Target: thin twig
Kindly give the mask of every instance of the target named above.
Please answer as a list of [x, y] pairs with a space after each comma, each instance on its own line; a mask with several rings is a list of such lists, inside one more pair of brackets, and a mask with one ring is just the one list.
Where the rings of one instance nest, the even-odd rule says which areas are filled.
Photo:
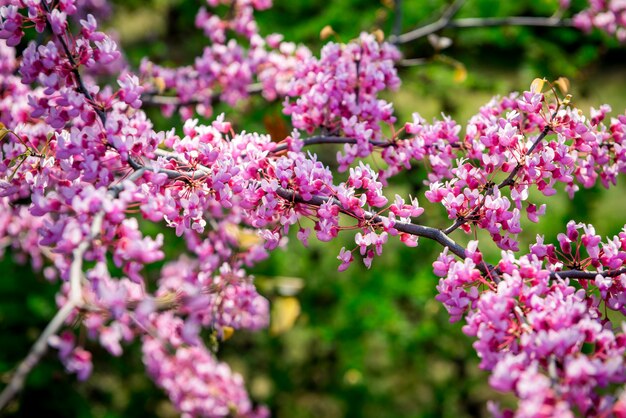
[[[67, 302], [59, 310], [44, 330], [32, 347], [27, 356], [20, 364], [11, 378], [9, 383], [0, 394], [0, 412], [15, 395], [20, 392], [24, 385], [26, 377], [39, 362], [42, 356], [47, 352], [49, 339], [58, 332], [75, 308], [81, 309], [84, 304], [82, 293], [83, 267], [83, 260], [85, 254], [95, 239], [100, 235], [104, 218], [105, 212], [101, 210], [92, 219], [89, 235], [73, 250], [69, 277], [70, 289]], [[134, 181], [142, 176], [146, 169], [142, 168], [131, 175], [127, 180]], [[118, 185], [110, 188], [108, 193], [115, 197], [124, 189]]]
[[[498, 185], [498, 189], [509, 186], [514, 184], [515, 178], [519, 171], [523, 165], [523, 159], [515, 167], [505, 180], [504, 180]], [[525, 157], [529, 156], [543, 139], [547, 136], [551, 129], [551, 125], [547, 124], [544, 128], [540, 134], [535, 140], [525, 154], [524, 158]]]
[[402, 0], [394, 0], [394, 21], [392, 31], [392, 37], [395, 41], [392, 43], [396, 43], [398, 38], [401, 34], [402, 28]]
[[[396, 230], [415, 236], [423, 237], [437, 242], [444, 247], [448, 248], [454, 254], [463, 259], [466, 258], [466, 249], [462, 246], [453, 240], [440, 229], [412, 223], [395, 222], [393, 226]], [[314, 196], [310, 199], [305, 199], [295, 192], [281, 188], [278, 188], [276, 192], [279, 196], [287, 201], [318, 206], [330, 201], [339, 208], [339, 211], [352, 217], [359, 219], [364, 219], [373, 223], [380, 224], [389, 222], [388, 218], [384, 216], [365, 211], [362, 216], [358, 216], [343, 207], [340, 202], [333, 198], [317, 196]], [[493, 267], [484, 262], [477, 268], [484, 274], [489, 275], [494, 273]]]
[[[485, 197], [493, 194], [496, 186], [498, 190], [499, 190], [505, 187], [511, 186], [515, 183], [515, 178], [523, 166], [523, 158], [502, 182], [495, 186], [490, 187], [486, 190]], [[476, 206], [469, 215], [457, 218], [454, 223], [444, 230], [443, 232], [448, 235], [475, 217], [480, 209], [480, 206]], [[548, 134], [552, 129], [550, 124], [547, 124], [531, 145], [524, 155], [524, 158], [530, 155], [538, 145]]]
[[406, 43], [439, 31], [445, 28], [450, 24], [451, 20], [461, 8], [465, 1], [466, 0], [455, 0], [449, 7], [445, 9], [440, 18], [436, 21], [401, 35], [394, 35], [390, 37], [390, 41], [395, 44], [399, 44]]
[[474, 28], [487, 27], [510, 26], [543, 27], [573, 27], [573, 21], [570, 19], [564, 19], [557, 17], [536, 17], [522, 16], [500, 17], [472, 18], [466, 18], [451, 20], [446, 20], [442, 17], [437, 21], [432, 23], [418, 28], [397, 37], [396, 44], [404, 44], [419, 39], [447, 28]]
[[75, 308], [80, 308], [83, 304], [82, 289], [83, 267], [83, 257], [93, 241], [100, 233], [104, 216], [104, 212], [100, 211], [93, 217], [89, 235], [76, 247], [72, 253], [72, 262], [70, 266], [70, 278], [69, 276], [70, 289], [67, 301], [59, 310], [50, 322], [32, 347], [27, 356], [20, 364], [13, 375], [9, 383], [0, 394], [0, 410], [2, 410], [8, 403], [23, 387], [26, 377], [39, 362], [42, 356], [47, 352], [49, 339], [58, 332]]
[[570, 19], [564, 19], [557, 17], [542, 17], [520, 16], [512, 16], [508, 17], [498, 17], [476, 18], [464, 18], [450, 21], [447, 27], [450, 28], [472, 28], [487, 27], [510, 26], [544, 27], [573, 27], [573, 21]]
[[399, 61], [397, 65], [401, 67], [406, 67], [419, 66], [427, 64], [430, 60], [431, 59], [425, 58], [412, 58], [410, 59], [403, 59]]
[[51, 11], [48, 4], [44, 1], [40, 3], [46, 12], [46, 25], [48, 29], [56, 38], [61, 45], [64, 51], [72, 69], [72, 73], [74, 74], [77, 90], [85, 96], [87, 100], [91, 103], [94, 110], [101, 120], [104, 126], [106, 120], [106, 114], [102, 109], [97, 107], [93, 97], [86, 87], [78, 70], [78, 65], [70, 51], [68, 44], [65, 41], [62, 36], [56, 34], [53, 29], [48, 17]]
[[60, 309], [49, 323], [32, 347], [24, 360], [19, 365], [12, 377], [9, 383], [0, 394], [0, 411], [4, 409], [15, 395], [20, 392], [24, 385], [26, 378], [31, 371], [39, 362], [41, 358], [47, 351], [49, 338], [56, 334], [77, 306], [73, 299], [69, 299]]

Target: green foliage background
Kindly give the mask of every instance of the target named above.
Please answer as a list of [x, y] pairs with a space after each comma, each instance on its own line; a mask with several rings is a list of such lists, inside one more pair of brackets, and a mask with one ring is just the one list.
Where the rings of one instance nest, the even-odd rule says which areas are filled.
[[[307, 249], [295, 240], [254, 269], [260, 289], [272, 302], [282, 297], [275, 286], [283, 276], [301, 278], [305, 286], [296, 296], [303, 310], [292, 329], [282, 334], [238, 332], [221, 347], [219, 355], [245, 375], [253, 400], [269, 405], [278, 418], [476, 417], [485, 415], [485, 402], [492, 398], [508, 404], [512, 401], [489, 389], [486, 374], [478, 369], [478, 361], [469, 341], [461, 332], [461, 324], [449, 324], [446, 312], [434, 299], [436, 282], [430, 266], [440, 249], [423, 240], [417, 249], [391, 242], [369, 271], [357, 262], [346, 272], [338, 275], [336, 255], [342, 245], [351, 245], [350, 233], [330, 245], [313, 242]], [[444, 54], [463, 64], [469, 77], [461, 83], [454, 81], [454, 68], [437, 59], [426, 39], [402, 47], [406, 58], [428, 57], [426, 65], [401, 69], [403, 84], [399, 91], [387, 94], [395, 103], [399, 121], [409, 120], [413, 111], [429, 119], [445, 111], [462, 124], [491, 97], [526, 88], [535, 77], [570, 77], [575, 103], [583, 109], [609, 102], [617, 114], [626, 109], [625, 52], [613, 41], [598, 33], [586, 37], [571, 29], [493, 28], [444, 31], [455, 43]], [[169, 417], [177, 415], [163, 395], [144, 374], [138, 345], [127, 347], [123, 356], [115, 359], [91, 342], [95, 360], [93, 375], [85, 384], [66, 374], [51, 351], [29, 377], [26, 389], [5, 413], [7, 417]], [[192, 24], [199, 2], [188, 0], [118, 0], [109, 28], [117, 30], [130, 63], [136, 66], [145, 54], [164, 64], [177, 65], [191, 62], [206, 41]], [[0, 263], [2, 274], [0, 281], [0, 375], [3, 385], [55, 311], [54, 296], [59, 283], [50, 284], [9, 253]], [[342, 0], [333, 2], [276, 0], [274, 9], [257, 14], [262, 33], [283, 32], [286, 39], [320, 48], [319, 31], [330, 24], [343, 41], [379, 27], [389, 34], [393, 17], [393, 1]], [[526, 244], [539, 232], [552, 241], [570, 219], [594, 223], [600, 234], [613, 235], [624, 225], [624, 181], [616, 189], [583, 190], [571, 201], [562, 196], [550, 201], [547, 215], [538, 226], [528, 227], [521, 238]], [[458, 17], [521, 15], [550, 15], [556, 8], [556, 0], [507, 2], [492, 0], [469, 0]], [[265, 131], [264, 116], [280, 117], [280, 104], [265, 105], [258, 97], [233, 109], [218, 106], [239, 129]], [[445, 3], [440, 0], [403, 1], [403, 25], [404, 31], [436, 18]], [[389, 192], [422, 196], [424, 172], [420, 167], [395, 179]], [[448, 223], [440, 209], [420, 199], [427, 210], [420, 221], [442, 227]], [[161, 130], [180, 125], [180, 119], [166, 120], [155, 111], [150, 115]], [[333, 149], [317, 148], [326, 164], [332, 164]], [[175, 240], [168, 243], [167, 253], [174, 254], [179, 251]], [[484, 246], [487, 257], [497, 257], [497, 250]], [[467, 240], [458, 232], [454, 239]]]

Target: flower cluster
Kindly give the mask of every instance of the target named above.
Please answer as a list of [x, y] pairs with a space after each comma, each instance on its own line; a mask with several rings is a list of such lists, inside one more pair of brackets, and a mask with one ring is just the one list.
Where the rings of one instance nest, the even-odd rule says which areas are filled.
[[[231, 9], [230, 19], [224, 19], [202, 7], [196, 16], [195, 24], [211, 42], [196, 59], [192, 65], [170, 68], [159, 65], [147, 60], [143, 61], [140, 70], [141, 77], [146, 90], [156, 93], [164, 91], [173, 92], [178, 100], [176, 104], [162, 103], [162, 110], [169, 115], [179, 108], [182, 115], [186, 118], [193, 116], [194, 110], [207, 118], [213, 114], [213, 102], [218, 99], [223, 102], [233, 105], [245, 98], [251, 93], [253, 83], [258, 80], [262, 94], [270, 101], [286, 94], [288, 82], [291, 78], [295, 68], [312, 55], [307, 48], [283, 41], [281, 35], [275, 33], [265, 37], [260, 35], [253, 15], [255, 10], [264, 10], [271, 6], [271, 0], [253, 0], [217, 1], [209, 0], [208, 4], [213, 7], [223, 3]], [[248, 43], [248, 47], [228, 37], [229, 31], [244, 37]]]
[[611, 0], [591, 0], [590, 7], [577, 14], [574, 18], [574, 25], [581, 30], [588, 32], [594, 27], [600, 29], [605, 32], [616, 37], [621, 42], [626, 42], [626, 5], [623, 1]]
[[[78, 320], [88, 336], [117, 357], [132, 340], [141, 340], [147, 371], [185, 417], [266, 417], [267, 409], [253, 406], [240, 376], [218, 360], [202, 329], [218, 341], [234, 330], [257, 330], [268, 325], [269, 305], [245, 270], [284, 244], [292, 226], [305, 246], [311, 231], [300, 223], [306, 217], [319, 241], [332, 241], [344, 228], [355, 231], [353, 248], [341, 248], [339, 271], [347, 269], [358, 253], [368, 268], [393, 236], [412, 248], [422, 236], [447, 247], [433, 266], [440, 279], [437, 296], [455, 321], [466, 318], [465, 333], [476, 338], [475, 348], [494, 388], [514, 393], [520, 400], [517, 416], [606, 415], [624, 410], [624, 396], [610, 391], [625, 380], [626, 329], [607, 317], [606, 308], [626, 315], [626, 230], [604, 243], [591, 225], [571, 223], [552, 245], [539, 238], [528, 255], [515, 256], [524, 215], [536, 223], [547, 207], [528, 200], [532, 188], [550, 197], [562, 187], [572, 196], [580, 187], [611, 186], [626, 169], [626, 115], [607, 120], [608, 106], [592, 109], [590, 117], [540, 88], [491, 101], [470, 120], [461, 138], [461, 126], [449, 117], [429, 124], [417, 114], [397, 130], [392, 104], [379, 98], [380, 92], [400, 85], [394, 64], [399, 50], [367, 33], [346, 44], [328, 43], [319, 58], [276, 35], [260, 36], [252, 12], [270, 7], [269, 0], [208, 1], [209, 6], [231, 5], [231, 18], [224, 20], [202, 8], [195, 22], [212, 42], [192, 66], [166, 69], [144, 60], [138, 75], [125, 68], [110, 86], [101, 87], [84, 73], [121, 64], [120, 52], [114, 40], [98, 30], [96, 19], [87, 13], [90, 1], [11, 1], [0, 7], [0, 252], [9, 246], [17, 261], [29, 261], [49, 279], [63, 281], [57, 299], [66, 323]], [[221, 115], [208, 125], [187, 117], [181, 132], [157, 132], [142, 107], [162, 89], [177, 95], [184, 116], [191, 116], [193, 108], [206, 116], [216, 98], [231, 104], [247, 96], [254, 81], [260, 81], [266, 99], [285, 97], [284, 108], [295, 129], [288, 139], [236, 130]], [[417, 198], [387, 197], [383, 191], [388, 179], [418, 161], [427, 162], [426, 199], [441, 204], [454, 224], [445, 230], [416, 223], [424, 211]], [[56, 348], [68, 371], [85, 380], [92, 371], [91, 355], [70, 330], [58, 333], [47, 341]], [[475, 240], [464, 248], [448, 236], [460, 228], [469, 233], [473, 227], [484, 229], [504, 252], [495, 266], [485, 262]], [[147, 235], [147, 222], [169, 226], [184, 244], [178, 259], [164, 264], [156, 280], [146, 273], [146, 266], [164, 260], [165, 234]], [[340, 171], [348, 171], [340, 180], [315, 154], [303, 152], [307, 145], [327, 142], [345, 145], [337, 159]], [[30, 42], [18, 58], [15, 49], [30, 27], [41, 34], [39, 42]], [[386, 166], [375, 170], [361, 159], [378, 151]], [[245, 37], [247, 48], [228, 37], [230, 31]], [[605, 5], [593, 1], [596, 24]], [[79, 33], [71, 33], [70, 17], [78, 18]], [[610, 4], [614, 14], [622, 6]]]
[[[231, 388], [232, 400], [223, 399], [212, 389], [199, 393], [188, 393], [188, 386], [173, 387], [147, 362], [148, 369], [184, 413], [223, 416], [235, 411], [242, 416], [253, 411], [239, 377], [234, 376], [204, 347], [199, 336], [200, 328], [210, 328], [220, 336], [226, 328], [257, 329], [268, 325], [268, 304], [241, 269], [267, 256], [262, 240], [243, 246], [224, 225], [268, 223], [247, 216], [260, 199], [257, 173], [267, 167], [267, 150], [273, 146], [268, 137], [252, 134], [234, 135], [228, 123], [220, 119], [207, 127], [188, 122], [184, 138], [155, 131], [141, 108], [142, 87], [137, 76], [124, 72], [118, 79], [118, 89], [98, 87], [79, 73], [79, 67], [109, 66], [120, 55], [114, 42], [98, 30], [92, 15], [81, 21], [81, 33], [68, 42], [67, 15], [73, 13], [72, 2], [61, 2], [57, 7], [41, 2], [21, 10], [20, 4], [2, 7], [4, 37], [14, 43], [23, 34], [9, 22], [33, 23], [39, 30], [51, 25], [52, 39], [43, 45], [30, 44], [23, 53], [17, 78], [15, 51], [1, 40], [0, 51], [3, 57], [0, 75], [2, 116], [0, 165], [2, 205], [1, 240], [13, 247], [17, 261], [29, 254], [34, 268], [43, 269], [46, 257], [54, 265], [45, 267], [46, 278], [64, 280], [58, 304], [79, 303], [81, 321], [90, 336], [114, 355], [122, 355], [124, 344], [146, 333], [164, 311], [183, 324], [184, 345], [179, 351], [193, 353], [208, 367], [205, 384]], [[155, 293], [148, 293], [144, 267], [162, 259], [163, 235], [145, 236], [137, 219], [128, 215], [138, 211], [148, 220], [165, 222], [184, 238], [194, 261], [164, 268]], [[91, 354], [83, 347], [76, 346], [71, 332], [51, 340], [68, 370], [84, 380], [91, 372]], [[84, 279], [76, 278], [75, 266], [84, 258], [95, 264], [84, 271]], [[159, 144], [173, 149], [177, 156], [156, 155]], [[122, 276], [112, 277], [107, 260], [108, 254]], [[76, 258], [84, 242], [90, 243], [87, 253]], [[188, 402], [202, 402], [204, 406], [189, 409]], [[101, 215], [101, 224], [95, 231], [91, 230]], [[81, 300], [72, 300], [77, 290]], [[233, 391], [234, 382], [239, 382], [239, 389]], [[206, 229], [208, 213], [212, 224]], [[143, 337], [144, 345], [152, 341]]]
[[177, 335], [184, 333], [183, 325], [179, 319], [165, 313], [154, 319], [155, 335], [146, 335], [143, 340], [143, 360], [149, 373], [158, 385], [162, 387], [174, 404], [181, 412], [183, 417], [194, 417], [198, 416], [217, 417], [235, 416], [249, 418], [268, 418], [269, 412], [265, 407], [253, 408], [245, 388], [242, 376], [233, 372], [227, 364], [217, 361], [212, 353], [205, 346], [186, 346]]
[[249, 39], [258, 33], [258, 28], [255, 20], [253, 14], [255, 10], [264, 10], [269, 8], [273, 5], [271, 0], [206, 0], [209, 6], [214, 7], [223, 4], [231, 8], [231, 19], [223, 19], [219, 15], [208, 12], [206, 8], [202, 7], [199, 11], [196, 17], [196, 24], [212, 42], [221, 44], [225, 43], [227, 30], [231, 30]]
[[356, 145], [346, 144], [344, 148], [344, 155], [338, 158], [342, 169], [346, 170], [355, 158], [370, 155], [372, 148], [370, 141], [382, 139], [381, 124], [394, 124], [393, 105], [377, 97], [383, 89], [396, 89], [400, 82], [393, 62], [399, 59], [399, 53], [391, 44], [378, 42], [375, 36], [370, 34], [362, 34], [358, 39], [345, 45], [331, 42], [324, 46], [319, 59], [311, 58], [297, 68], [287, 94], [284, 112], [290, 116], [294, 127], [312, 133], [317, 129], [332, 135], [341, 135], [356, 139]]
[[[456, 261], [445, 251], [433, 265], [435, 273], [441, 277], [438, 298], [450, 313], [452, 322], [466, 318], [467, 324], [463, 329], [466, 334], [478, 338], [474, 346], [481, 360], [481, 368], [491, 371], [490, 384], [497, 390], [514, 393], [521, 400], [515, 416], [525, 417], [544, 416], [573, 416], [577, 413], [589, 416], [606, 416], [618, 413], [619, 407], [614, 396], [606, 393], [606, 387], [626, 382], [626, 365], [623, 360], [626, 349], [626, 328], [610, 321], [604, 308], [624, 311], [626, 273], [622, 269], [626, 259], [625, 232], [603, 244], [592, 226], [570, 222], [565, 233], [558, 235], [558, 246], [546, 244], [541, 236], [530, 249], [530, 255], [517, 258], [510, 252], [503, 252], [502, 259], [486, 276], [476, 267], [483, 261], [475, 241], [468, 247], [465, 262]], [[576, 277], [578, 286], [563, 277]], [[594, 273], [584, 272], [589, 266], [596, 269]]]

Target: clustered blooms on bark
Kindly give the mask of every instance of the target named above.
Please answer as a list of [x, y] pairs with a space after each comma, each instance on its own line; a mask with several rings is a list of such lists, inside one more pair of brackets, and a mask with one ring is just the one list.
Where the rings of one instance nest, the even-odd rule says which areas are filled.
[[[116, 85], [99, 87], [94, 74], [113, 65], [124, 65], [117, 44], [99, 28], [87, 1], [11, 0], [0, 7], [0, 169], [0, 248], [63, 284], [57, 298], [67, 324], [80, 320], [89, 337], [118, 357], [125, 343], [140, 338], [147, 371], [184, 416], [267, 417], [268, 409], [251, 404], [241, 376], [219, 361], [199, 333], [209, 328], [219, 340], [233, 329], [262, 329], [268, 324], [268, 301], [258, 293], [246, 269], [283, 244], [292, 226], [305, 246], [311, 231], [304, 219], [312, 221], [316, 238], [330, 242], [343, 229], [356, 229], [354, 248], [341, 248], [339, 270], [346, 270], [359, 254], [368, 268], [392, 236], [413, 247], [420, 237], [435, 240], [446, 248], [432, 266], [439, 277], [438, 297], [455, 321], [465, 319], [464, 333], [477, 339], [474, 345], [494, 389], [514, 393], [520, 401], [516, 412], [489, 405], [495, 416], [626, 416], [626, 395], [620, 394], [626, 379], [626, 324], [610, 320], [607, 309], [626, 315], [626, 230], [604, 242], [591, 225], [570, 222], [555, 246], [540, 236], [526, 255], [521, 255], [516, 235], [523, 230], [522, 216], [536, 223], [548, 208], [530, 199], [534, 189], [549, 197], [563, 187], [571, 197], [581, 187], [611, 186], [626, 169], [626, 114], [607, 120], [608, 105], [585, 114], [537, 83], [530, 91], [491, 100], [464, 128], [448, 117], [428, 123], [416, 113], [410, 121], [397, 125], [392, 104], [377, 96], [384, 89], [397, 89], [400, 81], [393, 63], [401, 56], [396, 48], [367, 33], [346, 44], [328, 43], [317, 58], [305, 48], [283, 41], [279, 35], [260, 36], [252, 14], [270, 6], [269, 1], [225, 1], [233, 9], [226, 21], [201, 8], [195, 22], [212, 42], [192, 66], [170, 69], [145, 61], [136, 75], [129, 67], [120, 72]], [[210, 113], [213, 99], [232, 103], [248, 95], [253, 82], [259, 82], [266, 99], [281, 98], [295, 129], [287, 139], [236, 130], [220, 115], [209, 126], [188, 118], [181, 132], [157, 132], [142, 109], [143, 101], [161, 91], [177, 95], [178, 105], [162, 104], [169, 113], [179, 105], [184, 116]], [[416, 223], [423, 211], [416, 198], [386, 197], [383, 189], [391, 177], [422, 161], [428, 168], [426, 200], [442, 205], [453, 224], [443, 230]], [[68, 371], [85, 380], [92, 371], [91, 355], [68, 328], [45, 341], [56, 348]], [[164, 235], [148, 236], [141, 229], [149, 221], [171, 228], [186, 246], [186, 254], [163, 265], [156, 281], [147, 274], [146, 266], [163, 260]], [[587, 13], [594, 25], [620, 37], [625, 27], [621, 2], [593, 2]], [[464, 248], [448, 237], [457, 230], [485, 229], [503, 252], [495, 266], [484, 261], [476, 240]], [[337, 157], [343, 181], [304, 147], [325, 142], [345, 145]], [[15, 49], [30, 28], [43, 35], [41, 43], [29, 42], [17, 58]], [[238, 237], [255, 229], [259, 239], [243, 246]], [[371, 155], [385, 162], [374, 170], [362, 159]], [[228, 37], [232, 31], [250, 42], [246, 49]]]

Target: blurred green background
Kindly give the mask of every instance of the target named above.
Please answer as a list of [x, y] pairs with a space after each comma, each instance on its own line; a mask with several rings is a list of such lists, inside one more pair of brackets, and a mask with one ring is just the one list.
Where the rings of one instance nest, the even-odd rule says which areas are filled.
[[[279, 418], [477, 417], [486, 415], [485, 402], [492, 398], [509, 405], [512, 400], [488, 388], [487, 374], [478, 369], [478, 360], [460, 324], [449, 324], [446, 312], [434, 298], [437, 281], [430, 268], [440, 249], [424, 239], [413, 250], [392, 241], [368, 271], [358, 261], [346, 272], [338, 274], [336, 257], [342, 245], [351, 245], [352, 236], [348, 233], [329, 245], [313, 241], [308, 249], [295, 240], [254, 269], [260, 291], [272, 301], [274, 327], [284, 322], [283, 332], [237, 333], [221, 347], [219, 355], [245, 376], [253, 400], [268, 405]], [[609, 102], [617, 114], [626, 109], [626, 55], [616, 42], [597, 32], [585, 37], [574, 29], [492, 28], [443, 31], [453, 40], [453, 46], [443, 51], [449, 59], [439, 59], [426, 39], [401, 47], [406, 58], [427, 58], [427, 64], [399, 69], [403, 84], [399, 91], [386, 94], [395, 104], [399, 121], [406, 121], [414, 111], [429, 119], [445, 112], [462, 124], [493, 96], [527, 88], [535, 77], [554, 79], [564, 75], [571, 80], [575, 104], [583, 109]], [[25, 390], [4, 414], [9, 417], [171, 417], [177, 415], [163, 394], [145, 376], [138, 345], [129, 346], [121, 358], [112, 358], [95, 344], [88, 345], [94, 352], [94, 376], [82, 384], [64, 372], [55, 352], [50, 352], [29, 377]], [[118, 34], [131, 65], [136, 65], [146, 55], [167, 66], [191, 63], [206, 41], [192, 23], [200, 2], [188, 0], [118, 0], [107, 26]], [[379, 27], [389, 34], [393, 20], [393, 0], [292, 1], [276, 0], [274, 8], [257, 14], [262, 33], [283, 32], [286, 39], [307, 44], [316, 52], [320, 46], [319, 31], [329, 24], [344, 42]], [[3, 385], [55, 311], [54, 296], [57, 288], [8, 255], [0, 264], [3, 274], [0, 284], [0, 380]], [[539, 225], [528, 225], [521, 239], [525, 246], [540, 232], [551, 242], [569, 219], [594, 223], [599, 234], [613, 235], [624, 226], [624, 181], [614, 189], [581, 190], [572, 201], [562, 194], [550, 200], [547, 215]], [[557, 0], [524, 1], [468, 0], [458, 16], [550, 15], [557, 7]], [[218, 105], [216, 113], [224, 111], [237, 129], [266, 132], [268, 120], [284, 120], [279, 102], [268, 105], [257, 96], [233, 109]], [[440, 228], [449, 224], [442, 211], [422, 198], [424, 171], [419, 167], [394, 179], [388, 193], [419, 196], [427, 210], [420, 221]], [[403, 0], [402, 23], [405, 31], [436, 18], [446, 2], [439, 0]], [[159, 130], [181, 125], [178, 116], [166, 120], [155, 111], [150, 114]], [[317, 147], [324, 162], [331, 165], [335, 149]], [[280, 290], [293, 281], [303, 286], [294, 297]], [[499, 251], [486, 245], [481, 248], [492, 260]], [[175, 253], [178, 247], [175, 241], [168, 242], [168, 252]], [[459, 232], [453, 237], [461, 242], [468, 239]], [[461, 67], [467, 78], [458, 77]]]

